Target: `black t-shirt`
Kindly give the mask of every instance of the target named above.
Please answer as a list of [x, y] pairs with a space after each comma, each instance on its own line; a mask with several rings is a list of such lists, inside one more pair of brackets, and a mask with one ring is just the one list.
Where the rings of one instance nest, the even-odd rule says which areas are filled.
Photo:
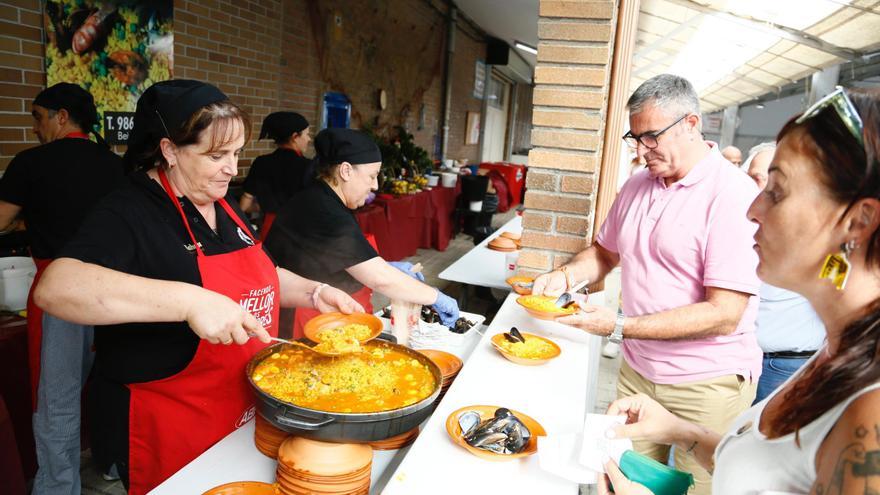
[[[61, 252], [59, 257], [68, 257], [134, 275], [155, 279], [177, 281], [201, 285], [195, 249], [177, 210], [160, 184], [143, 172], [136, 172], [130, 176], [129, 181], [97, 204], [74, 237]], [[130, 323], [95, 327], [96, 371], [108, 379], [120, 383], [133, 383], [155, 380], [170, 376], [184, 369], [194, 356], [199, 340], [185, 322], [163, 322], [159, 323]], [[188, 199], [181, 197], [181, 204], [195, 236], [206, 255], [222, 254], [248, 247], [253, 242], [227, 214], [219, 203], [215, 204], [218, 233], [214, 232]], [[245, 218], [229, 196], [227, 200], [239, 217]]]
[[273, 153], [260, 156], [255, 159], [243, 184], [243, 190], [256, 197], [262, 211], [269, 213], [277, 213], [290, 198], [309, 184], [314, 168], [310, 159], [301, 156], [292, 150], [278, 147]]
[[22, 207], [21, 214], [26, 223], [33, 256], [39, 258], [55, 258], [58, 252], [71, 237], [96, 202], [120, 184], [124, 174], [121, 158], [104, 146], [82, 138], [64, 138], [20, 152], [10, 163], [0, 182], [0, 200]]
[[280, 266], [304, 277], [331, 285], [350, 294], [362, 288], [361, 284], [344, 270], [378, 255], [364, 236], [351, 210], [347, 208], [335, 192], [323, 180], [317, 180], [312, 186], [296, 195], [282, 207], [266, 240], [265, 246]]

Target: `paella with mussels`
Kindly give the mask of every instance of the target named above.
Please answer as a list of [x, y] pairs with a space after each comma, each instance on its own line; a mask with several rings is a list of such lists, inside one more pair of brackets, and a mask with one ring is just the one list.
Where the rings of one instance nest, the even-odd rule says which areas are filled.
[[338, 357], [327, 357], [296, 347], [282, 347], [278, 352], [272, 353], [255, 366], [251, 378], [256, 386], [276, 399], [313, 410], [342, 413], [371, 413], [396, 409], [414, 404], [430, 396], [438, 386], [428, 365], [381, 342], [370, 342], [363, 345], [362, 352], [342, 355]]

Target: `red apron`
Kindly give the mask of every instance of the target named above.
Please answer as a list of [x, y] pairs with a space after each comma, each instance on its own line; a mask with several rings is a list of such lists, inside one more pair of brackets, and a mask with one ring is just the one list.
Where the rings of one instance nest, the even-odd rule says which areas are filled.
[[[37, 392], [39, 383], [42, 334], [42, 321], [43, 311], [33, 302], [33, 293], [46, 267], [51, 263], [52, 259], [43, 259], [33, 258], [36, 266], [36, 273], [27, 298], [27, 328], [29, 368], [33, 410], [36, 411], [37, 405]], [[70, 132], [61, 139], [73, 138], [88, 139], [88, 135], [80, 132]]]
[[39, 383], [41, 350], [42, 332], [42, 321], [43, 311], [33, 302], [33, 293], [46, 267], [51, 263], [52, 259], [42, 259], [34, 258], [36, 269], [36, 273], [28, 295], [27, 304], [27, 322], [28, 352], [32, 406], [34, 411], [36, 411], [37, 403], [37, 392]]
[[271, 227], [274, 222], [276, 217], [276, 213], [265, 213], [262, 226], [260, 232], [260, 240], [265, 241], [267, 237]]
[[[309, 308], [297, 308], [294, 313], [293, 334], [293, 339], [299, 339], [304, 337], [304, 324], [321, 313], [317, 310]], [[366, 286], [350, 295], [356, 301], [363, 306], [366, 313], [372, 314], [373, 310], [371, 302], [372, 290]], [[374, 234], [364, 234], [367, 240], [374, 249], [379, 252]]]
[[[214, 344], [201, 340], [194, 357], [187, 367], [176, 375], [156, 381], [128, 385], [130, 392], [129, 443], [129, 494], [138, 495], [148, 492], [227, 435], [254, 417], [253, 395], [245, 376], [245, 366], [253, 355], [266, 346], [255, 338], [243, 346]], [[159, 175], [166, 192], [177, 208], [197, 251], [197, 261], [203, 287], [236, 300], [256, 317], [272, 336], [277, 336], [279, 309], [279, 281], [275, 267], [256, 239], [253, 246], [225, 254], [206, 256], [201, 250], [164, 173], [160, 168]], [[219, 203], [241, 230], [253, 240], [247, 227], [222, 198]]]

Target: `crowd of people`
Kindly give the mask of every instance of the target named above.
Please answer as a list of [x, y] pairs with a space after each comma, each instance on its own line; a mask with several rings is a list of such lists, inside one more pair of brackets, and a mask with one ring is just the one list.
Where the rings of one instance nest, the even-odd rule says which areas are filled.
[[[536, 279], [534, 291], [554, 296], [583, 280], [600, 281], [614, 266], [622, 266], [622, 310], [616, 314], [602, 307], [586, 307], [583, 313], [558, 320], [622, 343], [623, 359], [618, 379], [618, 397], [607, 413], [627, 416], [627, 424], [608, 431], [608, 438], [632, 438], [636, 450], [694, 475], [693, 493], [871, 493], [878, 482], [880, 449], [878, 406], [880, 296], [878, 254], [880, 218], [880, 90], [837, 90], [786, 123], [775, 142], [755, 146], [741, 171], [738, 150], [722, 149], [702, 138], [698, 97], [688, 80], [662, 74], [643, 83], [629, 99], [630, 131], [623, 137], [647, 165], [625, 182], [594, 244], [561, 267]], [[647, 488], [627, 479], [613, 460], [608, 460], [599, 493], [636, 494], [651, 493]]]
[[[239, 155], [251, 136], [251, 117], [216, 87], [198, 81], [174, 80], [154, 84], [139, 99], [126, 155], [120, 160], [98, 136], [93, 143], [86, 134], [95, 126], [96, 110], [91, 95], [76, 85], [63, 83], [46, 89], [33, 101], [34, 129], [43, 144], [16, 156], [0, 182], [0, 223], [8, 224], [20, 215], [26, 222], [40, 270], [31, 295], [38, 309], [28, 313], [35, 410], [34, 421], [39, 466], [33, 493], [80, 493], [80, 393], [90, 373], [91, 447], [94, 461], [107, 477], [119, 477], [131, 494], [146, 493], [253, 416], [253, 398], [242, 371], [248, 360], [279, 333], [279, 309], [283, 306], [308, 311], [364, 312], [356, 280], [403, 300], [433, 306], [447, 324], [459, 317], [455, 300], [418, 280], [405, 264], [391, 265], [382, 260], [360, 231], [351, 213], [375, 186], [381, 156], [375, 143], [363, 133], [347, 129], [326, 129], [316, 136], [316, 160], [307, 162], [300, 158], [310, 139], [307, 121], [295, 113], [272, 113], [264, 123], [262, 136], [274, 139], [280, 150], [257, 160], [240, 203], [229, 197], [229, 183], [237, 176]], [[270, 213], [282, 212], [265, 247], [244, 212], [256, 202]], [[285, 216], [287, 202], [300, 195], [309, 199]], [[307, 257], [321, 269], [300, 263]]]
[[[154, 84], [140, 99], [125, 157], [114, 155], [99, 136], [88, 139], [97, 119], [92, 96], [77, 85], [61, 83], [46, 89], [33, 101], [34, 130], [42, 144], [15, 157], [0, 181], [0, 228], [25, 219], [39, 270], [27, 311], [38, 462], [34, 493], [79, 493], [80, 394], [90, 374], [92, 454], [104, 474], [120, 477], [130, 493], [145, 494], [249, 418], [254, 404], [241, 369], [279, 330], [279, 308], [298, 307], [291, 334], [301, 336], [301, 324], [316, 313], [372, 311], [369, 301], [373, 290], [399, 300], [433, 306], [448, 327], [459, 317], [456, 300], [425, 284], [409, 264], [385, 262], [351, 215], [376, 187], [383, 156], [366, 134], [351, 129], [324, 129], [314, 137], [315, 159], [304, 158], [311, 139], [310, 123], [296, 112], [275, 112], [264, 119], [259, 138], [272, 138], [278, 149], [255, 160], [239, 201], [232, 200], [228, 187], [238, 173], [239, 154], [251, 138], [251, 117], [217, 88], [199, 81], [175, 80]], [[880, 475], [879, 394], [880, 304], [880, 234], [880, 91], [839, 89], [784, 125], [776, 141], [755, 146], [743, 162], [741, 152], [704, 140], [698, 96], [687, 79], [662, 74], [643, 83], [628, 100], [630, 130], [623, 138], [637, 153], [636, 170], [619, 193], [593, 245], [535, 281], [533, 292], [555, 296], [583, 281], [601, 281], [615, 266], [622, 266], [622, 308], [617, 312], [592, 306], [558, 321], [621, 343], [623, 357], [612, 414], [627, 415], [627, 424], [609, 431], [607, 436], [632, 438], [635, 450], [694, 475], [693, 493], [751, 493], [769, 489], [797, 493], [849, 493], [851, 485], [872, 486]], [[649, 493], [646, 488], [626, 479], [611, 459], [599, 487], [600, 493]], [[245, 213], [260, 209], [265, 217], [259, 236]]]

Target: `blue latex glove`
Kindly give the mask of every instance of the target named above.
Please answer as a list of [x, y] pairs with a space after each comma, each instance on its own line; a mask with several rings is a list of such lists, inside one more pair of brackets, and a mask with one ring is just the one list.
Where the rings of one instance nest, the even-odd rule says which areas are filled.
[[388, 262], [388, 264], [394, 267], [420, 282], [424, 282], [425, 278], [421, 272], [412, 272], [413, 264], [409, 262]]
[[450, 328], [454, 326], [459, 317], [459, 308], [456, 300], [450, 297], [438, 290], [437, 298], [432, 307], [436, 310], [440, 317], [442, 324]]

